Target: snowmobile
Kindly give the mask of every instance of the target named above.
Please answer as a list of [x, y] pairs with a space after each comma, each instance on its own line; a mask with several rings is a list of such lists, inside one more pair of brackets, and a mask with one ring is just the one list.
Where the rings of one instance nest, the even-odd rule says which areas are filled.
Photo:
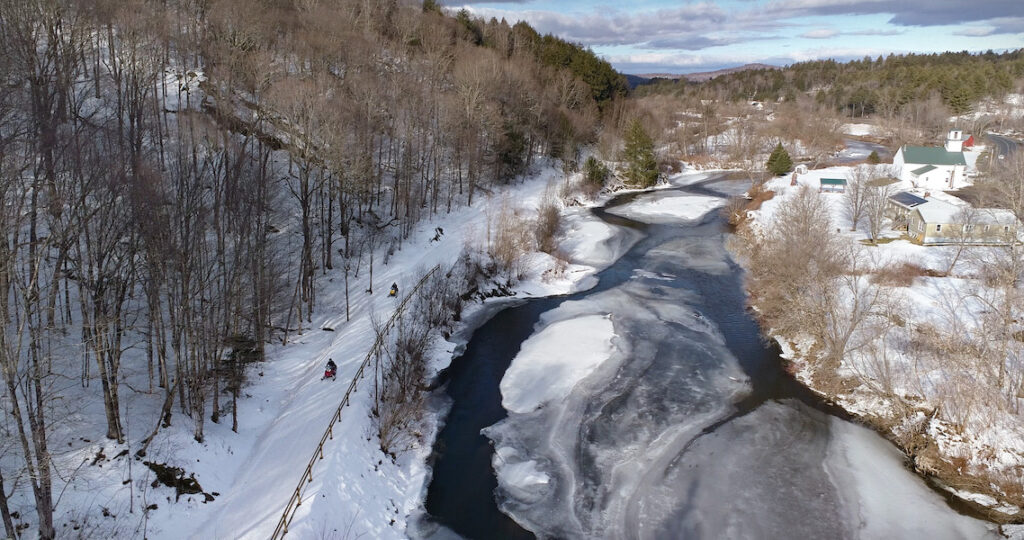
[[337, 367], [334, 363], [333, 360], [329, 360], [323, 376], [321, 379], [322, 380], [329, 378], [333, 381], [336, 380]]
[[393, 297], [397, 296], [398, 290], [398, 288], [397, 283], [393, 283], [390, 289], [389, 293], [389, 297]]

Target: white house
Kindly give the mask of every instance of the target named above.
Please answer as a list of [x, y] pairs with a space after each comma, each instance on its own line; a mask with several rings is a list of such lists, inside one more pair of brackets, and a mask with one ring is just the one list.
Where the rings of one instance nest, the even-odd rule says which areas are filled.
[[904, 145], [896, 153], [893, 160], [893, 174], [903, 181], [909, 182], [915, 187], [942, 190], [954, 190], [965, 186], [966, 163], [963, 152], [963, 132], [959, 130], [951, 130], [943, 147], [924, 147]]

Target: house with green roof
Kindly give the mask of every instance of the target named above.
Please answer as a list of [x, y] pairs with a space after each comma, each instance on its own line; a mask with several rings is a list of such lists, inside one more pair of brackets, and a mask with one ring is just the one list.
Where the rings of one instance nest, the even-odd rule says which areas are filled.
[[963, 133], [959, 130], [951, 130], [947, 137], [946, 144], [942, 147], [925, 147], [904, 145], [896, 153], [893, 160], [893, 174], [902, 180], [908, 182], [916, 188], [925, 188], [941, 190], [954, 190], [966, 186], [966, 161], [962, 150], [963, 144]]

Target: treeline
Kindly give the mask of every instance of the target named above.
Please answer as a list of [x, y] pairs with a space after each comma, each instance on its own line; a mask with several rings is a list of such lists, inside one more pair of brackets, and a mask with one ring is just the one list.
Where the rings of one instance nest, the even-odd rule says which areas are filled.
[[[503, 19], [499, 21], [493, 17], [485, 23], [482, 19], [474, 19], [467, 10], [463, 9], [456, 14], [456, 19], [462, 27], [465, 35], [476, 44], [491, 48], [507, 56], [520, 55], [530, 55], [545, 65], [556, 68], [565, 68], [589, 86], [591, 98], [602, 108], [615, 99], [625, 96], [628, 90], [626, 79], [607, 62], [599, 57], [590, 50], [549, 34], [542, 36], [526, 22], [520, 21], [511, 26]], [[428, 0], [424, 7], [425, 11], [433, 10], [436, 5]]]
[[888, 117], [894, 116], [910, 103], [926, 101], [937, 95], [953, 114], [962, 114], [970, 111], [981, 99], [1001, 96], [1015, 88], [1024, 76], [1024, 49], [1002, 53], [988, 52], [980, 54], [957, 52], [879, 56], [846, 62], [827, 60], [803, 62], [779, 69], [747, 70], [719, 76], [702, 83], [663, 81], [635, 89], [636, 94], [642, 96], [659, 94], [694, 95], [729, 101], [795, 101], [798, 95], [812, 95], [819, 104], [826, 105], [851, 117], [858, 117], [878, 113]]
[[195, 440], [204, 441], [204, 422], [221, 422], [228, 413], [237, 431], [237, 400], [248, 363], [262, 358], [265, 344], [303, 330], [317, 306], [320, 275], [337, 268], [346, 287], [372, 293], [374, 265], [400, 247], [418, 219], [470, 203], [491, 186], [512, 181], [539, 153], [572, 160], [597, 135], [601, 105], [618, 95], [613, 72], [590, 53], [519, 28], [445, 16], [435, 6], [376, 0], [271, 1], [15, 0], [0, 9], [0, 234], [0, 317], [4, 423], [0, 424], [0, 509], [7, 536], [16, 537], [4, 483], [16, 486], [15, 497], [34, 500], [40, 538], [55, 536], [53, 474], [65, 472], [60, 452], [67, 430], [53, 428], [85, 395], [103, 403], [106, 438], [126, 443], [123, 387], [162, 404], [160, 418], [145, 419], [144, 439], [134, 430], [131, 450], [144, 454], [159, 429], [170, 425], [175, 409], [189, 418]]

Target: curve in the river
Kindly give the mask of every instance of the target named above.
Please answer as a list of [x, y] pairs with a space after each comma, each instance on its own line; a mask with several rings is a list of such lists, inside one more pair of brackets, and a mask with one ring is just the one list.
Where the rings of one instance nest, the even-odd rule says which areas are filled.
[[[434, 447], [433, 473], [418, 534], [432, 537], [533, 538], [516, 520], [546, 537], [693, 538], [840, 537], [877, 535], [877, 522], [890, 529], [906, 526], [904, 533], [923, 532], [921, 520], [900, 521], [889, 507], [864, 496], [876, 475], [865, 456], [903, 467], [890, 445], [874, 446], [880, 438], [846, 422], [847, 415], [818, 398], [783, 370], [776, 346], [765, 342], [747, 309], [741, 270], [725, 252], [725, 224], [714, 210], [691, 223], [647, 224], [614, 213], [640, 197], [693, 196], [726, 197], [738, 187], [715, 179], [658, 193], [621, 195], [594, 213], [606, 222], [641, 232], [643, 238], [611, 266], [599, 273], [595, 288], [566, 296], [529, 299], [502, 310], [474, 331], [463, 352], [442, 375], [451, 407]], [[506, 413], [498, 386], [521, 346], [539, 327], [587, 314], [611, 315], [620, 352], [576, 386], [567, 398], [526, 413]], [[499, 487], [492, 464], [495, 445], [542, 469], [548, 480], [527, 488]], [[980, 530], [948, 509], [927, 507], [926, 515], [954, 535]], [[904, 500], [920, 501], [914, 509], [934, 504], [935, 495], [905, 478], [895, 483]]]

